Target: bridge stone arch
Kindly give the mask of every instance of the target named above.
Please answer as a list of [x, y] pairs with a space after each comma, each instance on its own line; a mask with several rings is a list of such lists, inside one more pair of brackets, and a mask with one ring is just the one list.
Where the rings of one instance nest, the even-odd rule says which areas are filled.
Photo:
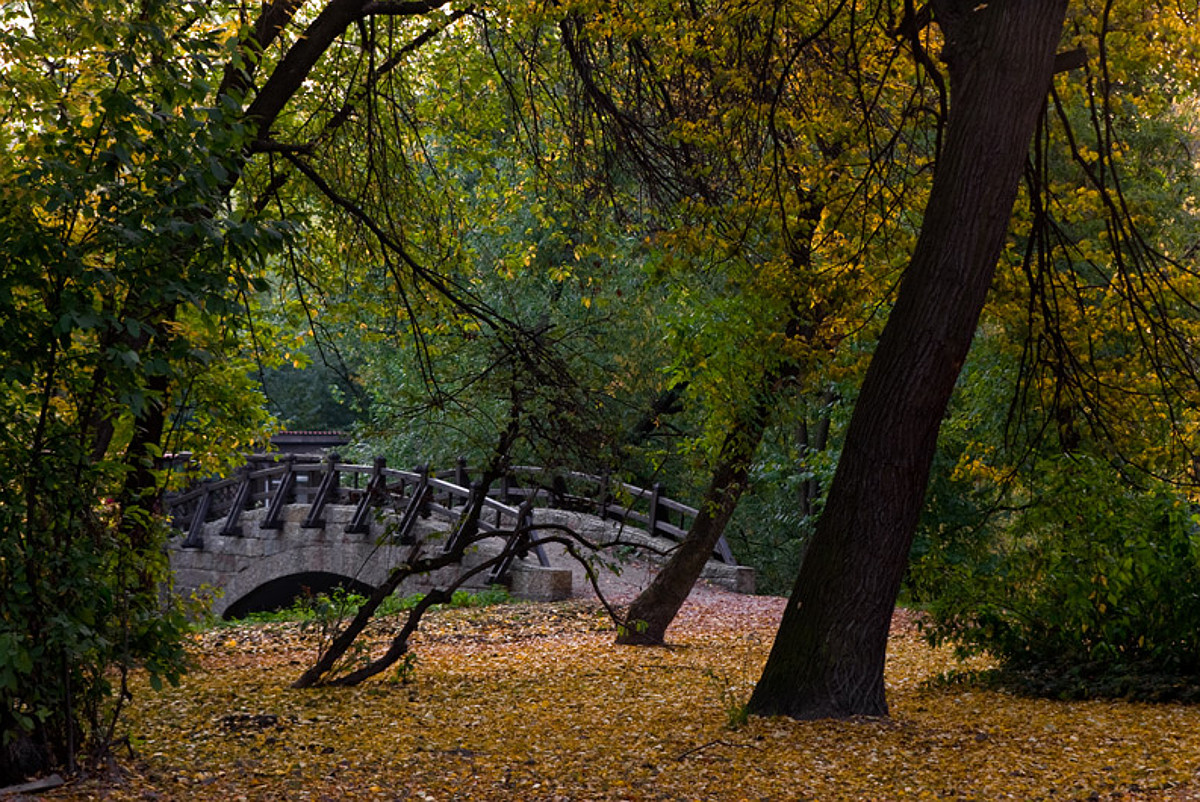
[[328, 594], [340, 589], [365, 596], [372, 591], [373, 587], [351, 577], [324, 572], [302, 572], [280, 576], [269, 580], [244, 594], [236, 595], [242, 589], [225, 589], [230, 600], [225, 608], [223, 617], [227, 619], [241, 619], [252, 613], [277, 610], [289, 606], [298, 598], [310, 594]]
[[[380, 458], [371, 466], [342, 464], [334, 454], [323, 462], [287, 455], [281, 459], [256, 456], [234, 478], [208, 483], [169, 500], [168, 510], [177, 527], [186, 531], [169, 545], [176, 592], [209, 597], [212, 615], [236, 614], [272, 588], [285, 587], [292, 577], [322, 577], [368, 587], [380, 585], [393, 567], [411, 559], [412, 544], [421, 542], [427, 550], [441, 547], [475, 490], [468, 488], [463, 463], [444, 480], [439, 474], [390, 470]], [[600, 486], [599, 501], [566, 492], [566, 483], [556, 478], [553, 500], [568, 509], [532, 509], [545, 488], [533, 482], [520, 486], [507, 476], [497, 490], [499, 498], [485, 498], [478, 530], [497, 533], [473, 546], [461, 563], [407, 580], [399, 592], [412, 593], [449, 585], [502, 551], [513, 530], [539, 524], [566, 526], [595, 543], [638, 540], [663, 552], [686, 532], [683, 519], [698, 512], [663, 496], [658, 487], [648, 491], [625, 484], [609, 488], [605, 479], [574, 474]], [[465, 587], [481, 587], [495, 581], [507, 581], [515, 595], [538, 599], [564, 598], [572, 594], [574, 562], [562, 548], [536, 546], [520, 561], [506, 562], [472, 576]], [[753, 571], [735, 563], [724, 542], [719, 551], [706, 572], [710, 579], [740, 592], [753, 592]], [[647, 502], [642, 513], [633, 508], [638, 499]], [[520, 509], [505, 503], [514, 498], [522, 502]], [[652, 535], [635, 527], [641, 522]]]
[[[391, 568], [405, 561], [412, 547], [385, 543], [389, 526], [395, 523], [395, 515], [385, 515], [371, 522], [364, 532], [346, 531], [355, 508], [341, 505], [328, 506], [326, 524], [319, 530], [302, 526], [309, 505], [295, 504], [284, 507], [279, 528], [264, 528], [259, 525], [267, 512], [264, 508], [245, 512], [241, 533], [232, 536], [220, 533], [221, 520], [204, 525], [203, 548], [186, 547], [180, 538], [170, 545], [170, 557], [177, 592], [209, 599], [211, 614], [218, 617], [239, 613], [243, 601], [264, 587], [301, 574], [329, 575], [360, 586], [375, 586], [383, 582]], [[485, 543], [462, 564], [431, 574], [413, 578], [401, 588], [404, 593], [422, 592], [457, 579], [462, 572], [497, 553], [500, 546]], [[447, 522], [422, 520], [413, 535], [435, 544], [446, 537]]]

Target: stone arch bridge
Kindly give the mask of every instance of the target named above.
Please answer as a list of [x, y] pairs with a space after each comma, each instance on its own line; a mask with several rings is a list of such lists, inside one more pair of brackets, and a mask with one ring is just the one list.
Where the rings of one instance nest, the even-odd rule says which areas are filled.
[[[417, 542], [427, 551], [451, 548], [463, 513], [483, 489], [472, 482], [465, 460], [449, 471], [396, 470], [379, 457], [370, 465], [345, 463], [335, 454], [327, 455], [253, 455], [232, 477], [207, 481], [167, 498], [167, 513], [179, 533], [168, 545], [177, 593], [209, 596], [214, 614], [231, 618], [285, 604], [305, 588], [318, 592], [341, 586], [363, 591], [381, 584], [393, 567], [407, 560]], [[514, 539], [542, 527], [569, 527], [593, 544], [622, 544], [621, 551], [665, 552], [685, 535], [698, 510], [664, 496], [661, 486], [644, 488], [583, 473], [554, 473], [535, 467], [517, 467], [487, 492], [477, 524], [479, 543], [458, 563], [405, 581], [403, 594], [446, 586], [465, 577], [464, 588], [505, 583], [517, 597], [553, 600], [583, 590], [582, 568], [561, 545], [532, 543], [520, 559], [509, 553], [483, 571], [480, 565], [513, 549]], [[738, 565], [723, 539], [704, 573], [707, 578], [738, 592], [753, 592], [753, 570]], [[612, 557], [615, 546], [602, 551]]]

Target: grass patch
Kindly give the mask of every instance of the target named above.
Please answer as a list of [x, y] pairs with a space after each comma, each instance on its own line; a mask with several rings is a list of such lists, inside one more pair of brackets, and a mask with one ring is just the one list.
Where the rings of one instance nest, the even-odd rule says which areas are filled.
[[[226, 620], [213, 617], [206, 619], [200, 629], [218, 629], [260, 624], [301, 623], [348, 617], [366, 600], [365, 596], [338, 588], [331, 593], [309, 594], [298, 598], [289, 606], [280, 610], [253, 612], [240, 619]], [[513, 603], [515, 599], [504, 586], [495, 585], [479, 590], [458, 590], [453, 593], [451, 602], [444, 605], [434, 605], [431, 609], [452, 608], [474, 608]], [[387, 617], [411, 610], [425, 597], [423, 593], [404, 595], [393, 595], [382, 603], [376, 617]]]

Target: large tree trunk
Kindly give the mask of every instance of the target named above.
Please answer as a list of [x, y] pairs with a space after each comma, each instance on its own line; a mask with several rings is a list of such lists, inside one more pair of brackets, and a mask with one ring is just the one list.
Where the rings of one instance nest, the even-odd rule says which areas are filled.
[[786, 610], [770, 656], [749, 703], [750, 713], [807, 719], [887, 714], [883, 670], [890, 621], [923, 500], [941, 420], [969, 347], [1002, 248], [1027, 151], [1048, 91], [1067, 0], [933, 0], [934, 15], [947, 43], [943, 56], [950, 74], [951, 102], [945, 140], [918, 242], [866, 376], [827, 501]]

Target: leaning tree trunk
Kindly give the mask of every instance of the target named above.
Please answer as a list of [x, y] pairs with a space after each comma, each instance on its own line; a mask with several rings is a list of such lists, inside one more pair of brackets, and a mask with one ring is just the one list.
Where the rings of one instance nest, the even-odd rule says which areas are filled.
[[751, 713], [804, 719], [887, 714], [883, 670], [890, 621], [921, 507], [941, 421], [969, 347], [1001, 252], [1027, 151], [1050, 85], [1067, 0], [933, 0], [934, 15], [946, 42], [943, 56], [950, 74], [951, 100], [946, 136], [920, 235], [893, 309], [865, 377], [828, 498], [787, 607], [770, 656], [748, 705]]
[[717, 463], [697, 515], [687, 535], [674, 550], [670, 559], [657, 573], [651, 583], [631, 604], [617, 638], [617, 643], [636, 645], [662, 645], [666, 632], [703, 570], [746, 488], [749, 468], [765, 430], [768, 393], [762, 392], [753, 400], [751, 411], [736, 422], [722, 444]]

